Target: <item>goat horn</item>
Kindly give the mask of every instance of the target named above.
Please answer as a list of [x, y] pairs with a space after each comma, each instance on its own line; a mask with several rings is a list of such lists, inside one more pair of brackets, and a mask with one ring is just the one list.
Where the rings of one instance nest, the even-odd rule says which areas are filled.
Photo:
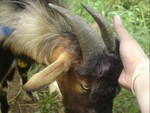
[[106, 47], [104, 42], [100, 35], [93, 29], [88, 25], [86, 21], [84, 21], [81, 17], [74, 14], [70, 11], [64, 8], [54, 5], [50, 3], [49, 2], [49, 7], [58, 12], [61, 16], [65, 18], [65, 19], [71, 26], [73, 31], [77, 37], [78, 40], [80, 45], [83, 57], [84, 60], [87, 61], [93, 57], [95, 55], [99, 54], [99, 53], [101, 54], [102, 52]]
[[33, 75], [29, 80], [23, 87], [24, 90], [28, 91], [32, 91], [37, 90], [52, 83], [53, 82], [60, 76], [64, 74], [69, 70], [71, 62], [69, 56], [68, 58], [67, 54], [64, 54], [62, 53], [55, 62], [48, 66], [46, 68], [39, 72]]
[[112, 30], [111, 32], [110, 26], [107, 21], [105, 17], [101, 14], [97, 12], [92, 8], [83, 4], [80, 4], [90, 13], [97, 23], [101, 31], [102, 37], [107, 47], [107, 48], [110, 52], [114, 52], [116, 47], [115, 46], [115, 41], [113, 37]]

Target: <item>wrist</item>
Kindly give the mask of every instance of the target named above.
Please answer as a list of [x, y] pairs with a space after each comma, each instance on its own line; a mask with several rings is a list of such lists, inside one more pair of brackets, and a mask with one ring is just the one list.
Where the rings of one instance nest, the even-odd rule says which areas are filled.
[[[146, 61], [137, 66], [137, 69], [136, 67], [135, 71], [132, 76], [131, 89], [133, 94], [135, 95], [139, 89], [143, 89], [141, 90], [144, 91], [142, 90], [150, 85], [145, 83], [148, 82], [149, 82], [149, 60]], [[144, 86], [147, 85], [146, 87]]]
[[144, 70], [142, 71], [138, 71], [142, 73], [140, 74], [136, 77], [135, 78], [133, 84], [133, 92], [135, 95], [137, 99], [137, 101], [141, 110], [142, 113], [149, 113], [149, 94], [150, 96], [149, 92], [150, 94], [149, 89], [149, 66], [148, 64], [150, 63], [145, 63], [147, 64], [144, 64], [140, 66], [139, 65], [139, 69], [137, 68], [139, 70]]

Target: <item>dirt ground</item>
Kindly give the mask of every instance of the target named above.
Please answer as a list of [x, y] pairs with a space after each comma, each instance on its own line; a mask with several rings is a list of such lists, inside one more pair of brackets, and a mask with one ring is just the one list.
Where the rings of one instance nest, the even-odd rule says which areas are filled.
[[25, 93], [22, 89], [21, 80], [19, 75], [17, 74], [16, 74], [12, 82], [9, 83], [8, 99], [8, 100], [10, 107], [10, 113], [34, 113], [34, 111], [38, 108], [38, 104], [34, 102], [33, 103], [29, 97], [28, 99], [25, 95], [24, 97]]

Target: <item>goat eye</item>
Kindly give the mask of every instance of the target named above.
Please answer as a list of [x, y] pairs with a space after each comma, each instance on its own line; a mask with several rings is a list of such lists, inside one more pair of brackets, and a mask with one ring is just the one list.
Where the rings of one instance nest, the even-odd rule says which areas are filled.
[[85, 90], [90, 90], [91, 88], [89, 85], [81, 84], [81, 87]]

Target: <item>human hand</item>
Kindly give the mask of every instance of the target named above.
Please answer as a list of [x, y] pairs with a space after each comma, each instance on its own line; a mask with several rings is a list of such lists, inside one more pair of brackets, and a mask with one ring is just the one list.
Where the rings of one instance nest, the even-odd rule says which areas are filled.
[[138, 66], [144, 62], [147, 62], [148, 58], [140, 46], [136, 41], [135, 39], [131, 37], [131, 36], [127, 31], [122, 24], [121, 20], [119, 16], [115, 16], [114, 19], [114, 28], [117, 35], [117, 37], [120, 43], [120, 54], [121, 58], [124, 68], [125, 69], [123, 69], [118, 81], [119, 81], [120, 85], [121, 85], [126, 88], [129, 89], [131, 89], [132, 80], [132, 76], [135, 71], [135, 70]]

